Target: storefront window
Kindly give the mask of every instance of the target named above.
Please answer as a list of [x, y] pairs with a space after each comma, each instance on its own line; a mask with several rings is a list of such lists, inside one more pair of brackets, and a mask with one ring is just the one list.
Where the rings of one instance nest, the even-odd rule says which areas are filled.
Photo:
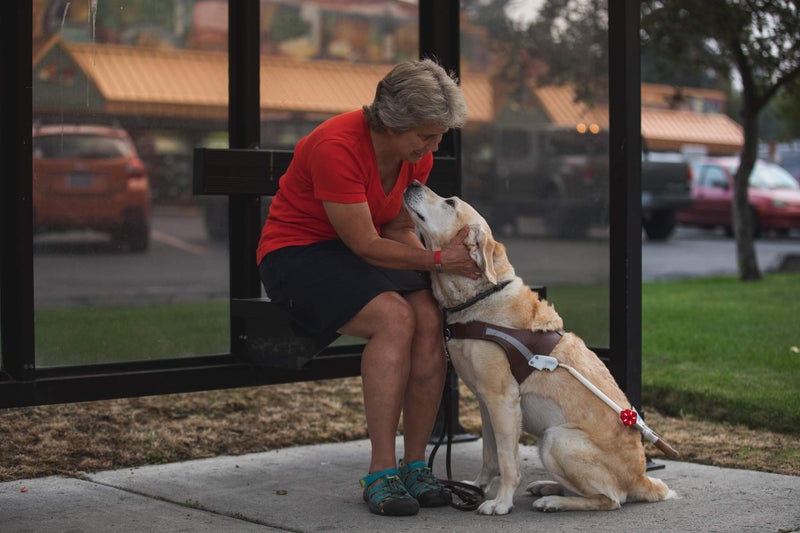
[[33, 172], [36, 363], [38, 367], [229, 353], [228, 254], [225, 242], [206, 225], [207, 199], [192, 196], [192, 151], [195, 146], [227, 146], [228, 71], [227, 66], [227, 2], [218, 0], [172, 0], [152, 3], [133, 0], [33, 1]]
[[[397, 62], [418, 57], [418, 7], [415, 2], [392, 0], [375, 0], [371, 2], [348, 2], [336, 3], [323, 1], [283, 2], [261, 2], [261, 147], [271, 149], [293, 150], [297, 142], [324, 121], [338, 114], [356, 110], [372, 102], [378, 82]], [[361, 339], [342, 337], [335, 344], [350, 344], [363, 343]]]
[[504, 243], [515, 270], [529, 285], [546, 285], [549, 300], [554, 303], [568, 330], [577, 332], [590, 346], [607, 347], [609, 343], [609, 179], [607, 9], [605, 2], [582, 1], [569, 3], [562, 9], [542, 9], [547, 2], [507, 2], [503, 1], [463, 2], [461, 23], [462, 84], [470, 106], [470, 121], [462, 132], [462, 196], [480, 211], [491, 225], [495, 238]]

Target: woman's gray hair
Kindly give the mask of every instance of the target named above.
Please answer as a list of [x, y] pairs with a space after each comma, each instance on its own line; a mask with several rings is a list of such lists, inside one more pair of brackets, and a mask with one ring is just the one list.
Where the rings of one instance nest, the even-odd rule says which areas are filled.
[[404, 133], [422, 125], [432, 123], [447, 129], [462, 127], [466, 121], [467, 107], [461, 90], [454, 75], [446, 72], [440, 65], [429, 59], [415, 60], [400, 62], [378, 83], [373, 104], [361, 108], [372, 130], [383, 131], [388, 128], [398, 133]]

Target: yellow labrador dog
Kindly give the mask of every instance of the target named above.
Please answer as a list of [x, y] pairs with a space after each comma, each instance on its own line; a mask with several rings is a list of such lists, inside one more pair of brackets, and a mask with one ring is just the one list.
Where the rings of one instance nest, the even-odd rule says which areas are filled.
[[[450, 339], [448, 348], [455, 369], [479, 400], [483, 431], [483, 467], [474, 484], [485, 489], [499, 476], [499, 485], [495, 498], [483, 502], [477, 511], [483, 515], [506, 514], [513, 510], [513, 496], [520, 482], [518, 443], [522, 429], [536, 436], [542, 464], [555, 481], [535, 481], [526, 487], [537, 498], [532, 508], [542, 511], [591, 510], [612, 510], [629, 501], [658, 501], [675, 495], [662, 481], [646, 476], [646, 461], [640, 433], [622, 423], [618, 414], [563, 368], [535, 370], [520, 384], [515, 380], [504, 351], [497, 343], [485, 340]], [[479, 280], [445, 273], [432, 273], [432, 289], [440, 305], [448, 311], [447, 324], [479, 321], [503, 327], [535, 331], [557, 331], [562, 329], [562, 320], [553, 307], [539, 297], [518, 277], [508, 260], [504, 246], [494, 240], [488, 224], [470, 205], [457, 198], [442, 198], [416, 181], [405, 191], [404, 204], [430, 250], [442, 249], [466, 224], [472, 228], [465, 242], [483, 274]], [[549, 356], [576, 370], [614, 402], [627, 408], [630, 404], [603, 363], [575, 334], [564, 333]]]

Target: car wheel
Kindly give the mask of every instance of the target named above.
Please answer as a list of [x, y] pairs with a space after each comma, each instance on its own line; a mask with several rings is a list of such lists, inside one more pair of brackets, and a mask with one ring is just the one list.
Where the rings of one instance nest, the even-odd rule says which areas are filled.
[[648, 219], [643, 220], [643, 226], [648, 239], [656, 241], [668, 239], [674, 231], [676, 224], [676, 215], [674, 210], [660, 210], [652, 212]]
[[136, 210], [126, 212], [125, 221], [123, 226], [119, 231], [114, 233], [114, 239], [126, 243], [131, 252], [140, 253], [146, 251], [149, 246], [149, 225], [140, 211]]
[[519, 234], [519, 226], [516, 211], [512, 206], [506, 205], [502, 206], [496, 206], [490, 210], [488, 217], [488, 222], [494, 233], [507, 236]]
[[[754, 238], [759, 238], [761, 235], [761, 226], [759, 221], [759, 217], [758, 213], [755, 208], [751, 206], [750, 210], [753, 228], [753, 234]], [[731, 237], [735, 237], [733, 226], [729, 225], [724, 227], [724, 231], [726, 236]]]
[[210, 197], [202, 202], [202, 207], [204, 226], [206, 230], [209, 240], [216, 242], [226, 242], [228, 239], [228, 203], [226, 198], [222, 197]]

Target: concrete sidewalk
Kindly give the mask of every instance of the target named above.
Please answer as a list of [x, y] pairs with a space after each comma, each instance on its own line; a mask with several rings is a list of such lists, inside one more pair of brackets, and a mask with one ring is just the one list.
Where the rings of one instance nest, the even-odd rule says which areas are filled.
[[[666, 467], [649, 473], [664, 480], [680, 497], [666, 502], [629, 504], [613, 512], [538, 513], [531, 509], [532, 498], [521, 491], [529, 481], [545, 477], [535, 446], [522, 446], [520, 452], [523, 480], [511, 515], [488, 517], [449, 508], [423, 509], [414, 517], [380, 517], [369, 513], [356, 480], [364, 475], [369, 453], [368, 441], [355, 442], [299, 447], [256, 454], [95, 473], [79, 479], [53, 477], [0, 483], [0, 529], [3, 533], [48, 532], [264, 532], [274, 531], [421, 532], [445, 531], [476, 532], [582, 531], [593, 532], [783, 532], [800, 530], [800, 477], [736, 470], [669, 461], [656, 461]], [[474, 477], [480, 467], [481, 447], [480, 441], [453, 445], [453, 474], [458, 479]], [[435, 472], [444, 476], [445, 454], [443, 448], [436, 457]]]

